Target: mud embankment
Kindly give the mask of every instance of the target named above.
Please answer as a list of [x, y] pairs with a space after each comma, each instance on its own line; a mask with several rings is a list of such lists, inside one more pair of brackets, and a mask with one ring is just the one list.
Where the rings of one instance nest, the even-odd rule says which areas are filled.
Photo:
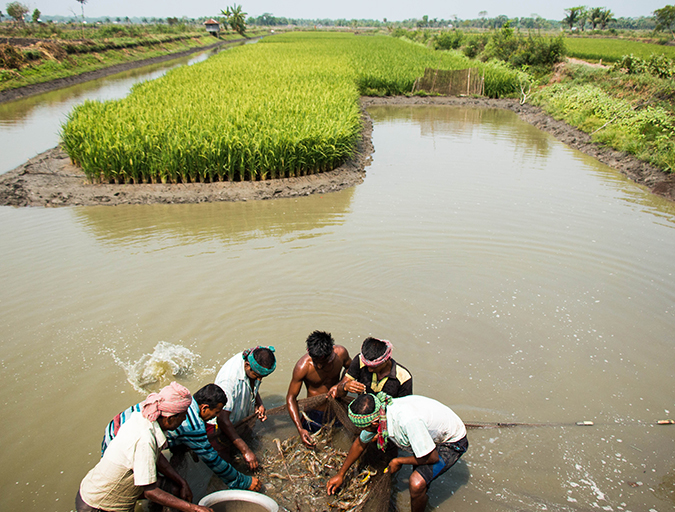
[[451, 105], [479, 108], [499, 108], [513, 111], [523, 120], [552, 135], [562, 142], [621, 172], [637, 183], [643, 185], [656, 194], [675, 201], [675, 176], [655, 168], [629, 155], [591, 142], [589, 135], [549, 116], [536, 106], [520, 105], [517, 100], [476, 98], [430, 97], [390, 97], [378, 98], [364, 97], [361, 101], [364, 108], [364, 129], [357, 153], [352, 159], [333, 171], [302, 177], [253, 182], [220, 182], [212, 183], [123, 185], [87, 183], [82, 171], [71, 164], [66, 154], [59, 148], [48, 150], [0, 177], [0, 205], [25, 206], [58, 206], [212, 202], [219, 201], [241, 201], [303, 196], [341, 190], [362, 182], [373, 151], [372, 140], [372, 124], [365, 110], [370, 105]]

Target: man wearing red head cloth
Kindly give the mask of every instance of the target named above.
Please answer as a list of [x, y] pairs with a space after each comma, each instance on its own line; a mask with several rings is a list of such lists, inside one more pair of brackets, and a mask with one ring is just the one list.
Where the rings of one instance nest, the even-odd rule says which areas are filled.
[[367, 337], [362, 344], [361, 352], [353, 359], [345, 376], [332, 393], [335, 397], [344, 395], [348, 392], [359, 394], [383, 392], [392, 397], [399, 397], [411, 395], [413, 391], [413, 381], [412, 376], [406, 368], [399, 364], [391, 357], [393, 346], [390, 341]]
[[100, 461], [84, 478], [76, 498], [76, 512], [133, 512], [137, 500], [143, 497], [157, 503], [185, 512], [214, 512], [209, 508], [191, 504], [192, 495], [187, 484], [168, 463], [160, 465], [159, 470], [180, 487], [181, 499], [157, 487], [157, 461], [167, 461], [160, 453], [167, 443], [164, 431], [177, 429], [186, 418], [186, 412], [192, 401], [192, 396], [186, 388], [175, 382], [158, 392], [150, 394], [142, 404], [140, 412], [134, 412], [120, 428], [116, 436], [111, 442]]

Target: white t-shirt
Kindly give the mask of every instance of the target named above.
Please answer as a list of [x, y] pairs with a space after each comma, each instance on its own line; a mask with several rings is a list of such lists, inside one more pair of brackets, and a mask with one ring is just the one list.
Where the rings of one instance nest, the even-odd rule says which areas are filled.
[[143, 491], [142, 486], [150, 485], [157, 482], [156, 464], [159, 453], [166, 443], [166, 438], [158, 423], [149, 421], [139, 412], [133, 412], [120, 428], [118, 433], [106, 450], [101, 460], [85, 477], [80, 486], [80, 494], [84, 502], [93, 508], [98, 508], [114, 512], [123, 512], [132, 511]]
[[[386, 407], [388, 437], [400, 448], [413, 453], [418, 458], [425, 456], [435, 449], [438, 444], [454, 442], [458, 441], [466, 435], [466, 428], [459, 416], [448, 407], [434, 399], [417, 395], [412, 395], [393, 399], [391, 404]], [[370, 442], [376, 434], [363, 430], [361, 434], [361, 440], [366, 443]]]

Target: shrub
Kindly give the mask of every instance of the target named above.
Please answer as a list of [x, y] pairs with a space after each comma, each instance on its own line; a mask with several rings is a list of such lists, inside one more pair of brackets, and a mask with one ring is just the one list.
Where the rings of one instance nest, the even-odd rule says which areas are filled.
[[455, 30], [438, 33], [433, 39], [433, 45], [436, 50], [440, 50], [459, 49], [461, 45], [464, 38], [463, 31]]

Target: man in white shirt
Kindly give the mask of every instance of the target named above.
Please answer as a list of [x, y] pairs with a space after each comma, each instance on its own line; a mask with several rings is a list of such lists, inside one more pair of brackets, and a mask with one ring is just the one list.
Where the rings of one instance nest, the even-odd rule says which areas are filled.
[[378, 448], [385, 450], [388, 441], [392, 440], [399, 448], [412, 453], [412, 456], [396, 457], [391, 460], [386, 470], [394, 474], [405, 464], [412, 464], [414, 468], [409, 481], [412, 512], [424, 512], [428, 499], [427, 491], [432, 481], [452, 467], [468, 448], [465, 426], [459, 417], [448, 407], [433, 399], [416, 395], [394, 398], [382, 393], [375, 394], [363, 394], [356, 398], [349, 407], [349, 418], [358, 427], [363, 429], [360, 436], [356, 438], [341, 468], [335, 476], [330, 479], [327, 485], [328, 494], [333, 494], [343, 482], [346, 472], [365, 450], [369, 442], [376, 440]]
[[259, 393], [260, 382], [276, 369], [276, 359], [274, 353], [274, 347], [265, 347], [257, 346], [235, 355], [223, 365], [215, 380], [215, 384], [219, 385], [227, 395], [227, 403], [217, 417], [217, 422], [219, 433], [209, 439], [219, 453], [222, 453], [226, 445], [220, 440], [220, 433], [224, 433], [225, 438], [241, 452], [250, 470], [255, 470], [258, 466], [258, 460], [254, 453], [236, 431], [234, 425], [254, 413], [262, 421], [266, 420], [266, 411]]
[[[192, 401], [189, 391], [178, 383], [173, 382], [158, 393], [151, 393], [143, 403], [140, 412], [134, 412], [120, 428], [116, 436], [111, 442], [100, 461], [84, 478], [76, 498], [76, 512], [132, 512], [138, 499], [144, 497], [159, 504], [185, 512], [213, 512], [210, 508], [202, 507], [191, 503], [192, 495], [187, 483], [168, 463], [160, 453], [167, 441], [164, 431], [177, 429], [186, 418], [186, 412]], [[176, 497], [157, 486], [157, 469], [179, 486], [181, 498]]]

